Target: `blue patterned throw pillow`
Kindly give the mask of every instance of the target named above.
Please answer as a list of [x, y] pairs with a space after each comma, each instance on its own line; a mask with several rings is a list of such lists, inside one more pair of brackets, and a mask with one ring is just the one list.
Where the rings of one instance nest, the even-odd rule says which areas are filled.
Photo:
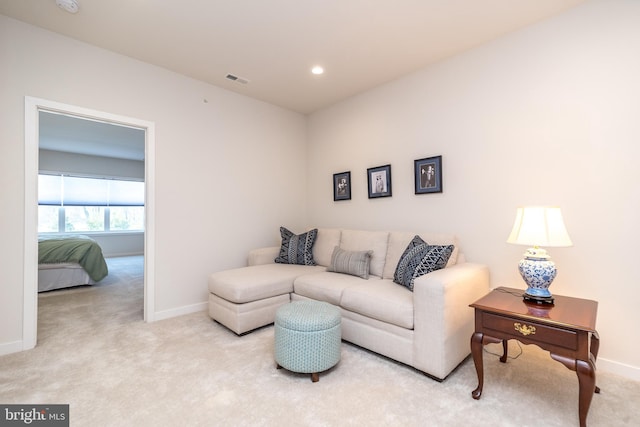
[[317, 265], [313, 258], [312, 249], [317, 236], [317, 228], [299, 235], [295, 234], [284, 227], [280, 227], [280, 231], [282, 240], [279, 256], [275, 259], [275, 263], [309, 265]]
[[441, 269], [445, 267], [454, 248], [454, 245], [429, 245], [416, 235], [409, 244], [399, 261], [394, 274], [394, 282], [406, 287], [413, 292], [415, 279], [430, 272]]

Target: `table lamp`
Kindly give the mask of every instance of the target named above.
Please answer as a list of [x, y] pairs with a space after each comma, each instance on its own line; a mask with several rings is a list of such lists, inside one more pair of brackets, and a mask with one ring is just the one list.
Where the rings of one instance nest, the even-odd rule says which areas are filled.
[[566, 230], [559, 207], [518, 207], [512, 231], [507, 240], [508, 243], [532, 246], [524, 253], [524, 257], [518, 264], [520, 273], [528, 287], [523, 296], [525, 301], [541, 304], [553, 304], [554, 300], [548, 289], [557, 274], [557, 270], [546, 251], [539, 246], [554, 247], [567, 247], [573, 245]]

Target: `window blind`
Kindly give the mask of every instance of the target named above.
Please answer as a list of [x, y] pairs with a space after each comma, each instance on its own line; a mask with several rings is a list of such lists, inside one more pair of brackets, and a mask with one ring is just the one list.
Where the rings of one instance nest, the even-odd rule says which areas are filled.
[[71, 206], [144, 206], [144, 182], [112, 179], [107, 179], [76, 177], [60, 175], [50, 175], [40, 174], [38, 178], [38, 205]]

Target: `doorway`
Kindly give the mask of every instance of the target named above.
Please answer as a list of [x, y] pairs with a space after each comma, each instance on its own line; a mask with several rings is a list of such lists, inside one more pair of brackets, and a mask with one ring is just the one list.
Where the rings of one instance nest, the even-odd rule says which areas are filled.
[[39, 120], [40, 112], [50, 112], [143, 130], [145, 135], [145, 167], [145, 222], [144, 245], [144, 322], [154, 321], [155, 259], [154, 198], [155, 178], [155, 126], [153, 122], [113, 114], [31, 97], [25, 97], [25, 199], [24, 254], [24, 272], [23, 351], [35, 347], [37, 342], [38, 293], [37, 279], [38, 275], [38, 246], [37, 242], [38, 208], [38, 171], [39, 131], [40, 127]]

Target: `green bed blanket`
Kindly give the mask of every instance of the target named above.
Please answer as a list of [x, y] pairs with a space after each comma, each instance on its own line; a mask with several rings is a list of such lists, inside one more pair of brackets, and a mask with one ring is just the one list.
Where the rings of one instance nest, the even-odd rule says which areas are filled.
[[38, 242], [39, 252], [38, 264], [77, 263], [81, 265], [93, 280], [97, 282], [101, 280], [108, 275], [108, 268], [102, 253], [101, 247], [94, 240], [87, 236], [81, 235], [75, 235], [71, 236], [60, 236], [40, 237]]

